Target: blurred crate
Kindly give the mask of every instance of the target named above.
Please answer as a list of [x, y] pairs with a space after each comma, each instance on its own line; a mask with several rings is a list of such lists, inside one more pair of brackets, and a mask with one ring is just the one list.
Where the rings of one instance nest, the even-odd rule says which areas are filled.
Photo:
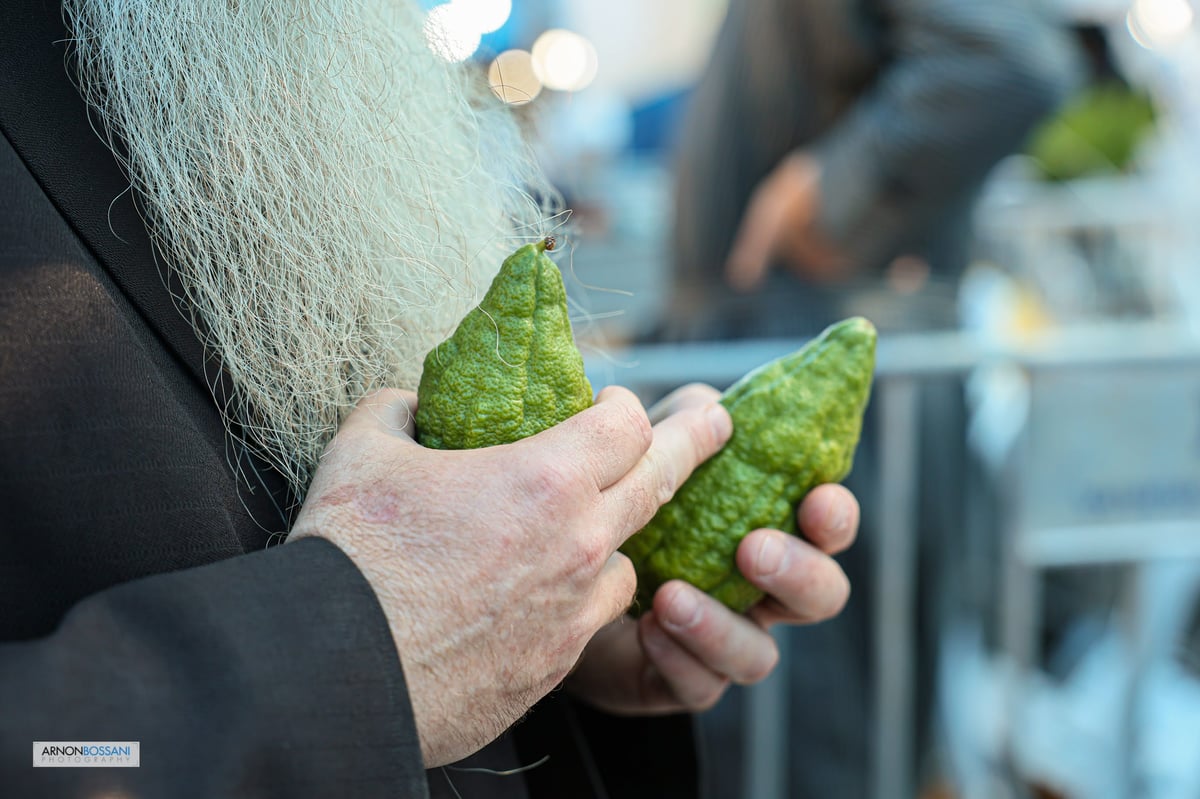
[[1082, 179], [1052, 185], [1029, 179], [1018, 165], [1008, 165], [992, 180], [976, 212], [976, 238], [979, 257], [1000, 265], [1039, 293], [1053, 317], [1063, 324], [1114, 319], [1196, 318], [1200, 308], [1195, 264], [1200, 247], [1195, 190], [1176, 175], [1124, 175]]
[[1167, 361], [1159, 364], [1132, 364], [1031, 370], [1026, 440], [1015, 488], [1021, 498], [1020, 555], [1029, 564], [1050, 566], [1200, 554], [1200, 363]]

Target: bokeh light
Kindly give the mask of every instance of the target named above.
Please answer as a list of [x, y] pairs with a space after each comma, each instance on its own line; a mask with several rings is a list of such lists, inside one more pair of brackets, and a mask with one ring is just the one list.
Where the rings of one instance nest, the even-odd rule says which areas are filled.
[[426, 43], [432, 51], [445, 60], [453, 63], [463, 61], [471, 57], [481, 44], [481, 32], [467, 5], [455, 2], [436, 6], [428, 12], [424, 26]]
[[1127, 25], [1131, 34], [1141, 45], [1150, 49], [1157, 49], [1169, 46], [1181, 40], [1190, 30], [1194, 20], [1194, 13], [1188, 0], [1135, 0], [1126, 17]]
[[563, 29], [553, 29], [545, 32], [535, 41], [532, 50], [532, 65], [538, 78], [547, 88], [563, 91], [578, 91], [588, 86], [594, 80], [598, 67], [597, 53], [592, 43], [579, 34]]
[[510, 17], [512, 9], [512, 0], [452, 0], [452, 5], [460, 6], [464, 13], [468, 15], [478, 31], [482, 34], [491, 33], [503, 27]]
[[494, 94], [507, 104], [517, 106], [526, 104], [533, 100], [542, 90], [542, 84], [534, 70], [532, 62], [532, 54], [528, 51], [515, 49], [503, 52], [493, 60], [488, 69], [488, 82]]

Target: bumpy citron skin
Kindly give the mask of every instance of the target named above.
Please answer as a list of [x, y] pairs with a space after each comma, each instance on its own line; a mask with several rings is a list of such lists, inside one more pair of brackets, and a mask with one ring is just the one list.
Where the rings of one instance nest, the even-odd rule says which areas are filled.
[[738, 612], [746, 610], [763, 595], [739, 573], [734, 559], [739, 542], [752, 530], [765, 527], [795, 532], [795, 506], [816, 485], [843, 480], [851, 468], [874, 371], [876, 331], [869, 321], [854, 317], [835, 324], [799, 350], [752, 371], [725, 392], [720, 400], [733, 417], [733, 436], [721, 451], [700, 466], [646, 527], [620, 548], [632, 560], [638, 573], [638, 608], [649, 608], [654, 592], [669, 579], [683, 578]]
[[437, 449], [469, 449], [514, 442], [557, 424], [593, 404], [593, 390], [585, 374], [582, 356], [575, 344], [567, 312], [566, 295], [560, 271], [545, 253], [550, 239], [522, 247], [506, 259], [481, 303], [467, 314], [451, 337], [427, 354], [418, 391], [417, 427], [420, 444]]
[[[649, 608], [655, 590], [674, 577], [690, 582], [737, 611], [745, 610], [763, 595], [737, 571], [735, 556], [738, 544], [750, 531], [764, 526], [795, 533], [795, 507], [808, 491], [820, 483], [841, 481], [850, 470], [873, 377], [876, 333], [869, 321], [855, 317], [832, 326], [801, 349], [749, 373], [724, 393], [721, 400], [734, 418], [734, 435], [720, 452], [700, 466], [644, 529], [621, 546], [638, 571], [638, 609]], [[480, 305], [466, 316], [452, 336], [427, 355], [418, 392], [418, 440], [425, 446], [443, 449], [466, 449], [511, 443], [555, 425], [593, 404], [593, 395], [569, 322], [561, 274], [545, 253], [547, 241], [520, 248], [506, 260]]]

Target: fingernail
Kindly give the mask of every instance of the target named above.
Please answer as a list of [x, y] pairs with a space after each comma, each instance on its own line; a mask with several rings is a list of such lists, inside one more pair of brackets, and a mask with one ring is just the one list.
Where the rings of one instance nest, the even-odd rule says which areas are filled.
[[761, 541], [758, 552], [757, 563], [760, 575], [764, 577], [770, 577], [778, 574], [783, 570], [787, 547], [785, 543], [778, 534], [766, 534], [761, 536]]
[[664, 621], [670, 626], [681, 629], [688, 629], [692, 627], [698, 622], [700, 613], [700, 606], [691, 592], [685, 589], [675, 591], [668, 605]]
[[723, 406], [718, 403], [714, 403], [707, 408], [707, 415], [717, 442], [722, 443], [726, 442], [732, 433], [732, 420], [728, 412]]

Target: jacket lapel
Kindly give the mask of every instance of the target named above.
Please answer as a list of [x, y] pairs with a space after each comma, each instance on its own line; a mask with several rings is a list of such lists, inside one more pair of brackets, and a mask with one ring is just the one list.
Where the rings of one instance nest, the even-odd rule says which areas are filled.
[[[112, 153], [91, 126], [86, 106], [66, 70], [67, 34], [59, 3], [52, 0], [27, 0], [5, 11], [4, 23], [0, 25], [0, 134], [6, 137], [37, 182], [91, 254], [193, 382], [197, 392], [187, 400], [196, 413], [211, 414], [228, 403], [232, 388], [218, 358], [206, 350], [188, 319], [176, 303], [182, 292], [164, 265], [158, 262], [130, 186]], [[287, 525], [287, 517], [295, 507], [283, 477], [240, 443], [218, 440], [233, 460], [238, 481], [244, 484], [240, 507], [231, 509], [235, 514], [249, 511], [256, 524], [246, 525], [248, 540], [258, 538], [261, 526], [275, 531]]]
[[85, 104], [73, 84], [66, 67], [67, 33], [58, 2], [31, 0], [6, 11], [0, 33], [0, 129], [68, 223], [150, 326], [206, 391], [221, 381], [219, 368], [206, 354], [192, 327], [171, 298], [180, 292], [168, 282], [167, 270], [158, 263], [129, 184], [112, 153], [91, 126]]

